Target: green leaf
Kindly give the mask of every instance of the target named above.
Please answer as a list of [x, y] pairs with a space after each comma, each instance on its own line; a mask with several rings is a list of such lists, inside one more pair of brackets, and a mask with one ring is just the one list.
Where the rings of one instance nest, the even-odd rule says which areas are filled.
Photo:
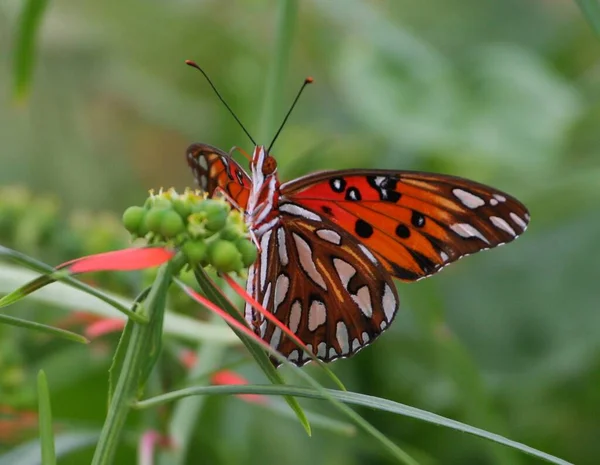
[[[144, 318], [130, 311], [131, 298], [118, 295], [96, 289], [94, 294], [70, 283], [57, 282], [31, 295], [29, 299], [64, 308], [74, 308], [81, 309], [100, 316], [112, 318], [122, 316], [114, 311], [115, 303], [119, 304], [118, 310], [123, 313], [123, 309], [132, 315], [132, 319], [142, 322], [147, 322]], [[166, 334], [193, 342], [200, 340], [215, 341], [229, 345], [241, 343], [228, 327], [210, 325], [187, 316], [168, 311], [165, 316], [164, 329]], [[0, 267], [0, 293], [10, 292], [15, 288], [36, 277], [31, 271], [3, 263]], [[0, 256], [4, 250], [0, 245]], [[105, 298], [96, 295], [101, 293]]]
[[[123, 304], [109, 295], [68, 275], [63, 275], [60, 280], [75, 288], [94, 296], [107, 303], [136, 321], [142, 323], [147, 322], [141, 316], [132, 312]], [[9, 259], [14, 262], [37, 271], [46, 275], [54, 274], [56, 271], [53, 267], [17, 251], [8, 248], [0, 245], [0, 257]], [[0, 307], [14, 303], [30, 293], [57, 280], [49, 276], [41, 276], [20, 287], [18, 290], [12, 292], [0, 299]]]
[[600, 2], [597, 0], [576, 0], [578, 4], [584, 15], [596, 34], [600, 35]]
[[21, 327], [38, 331], [54, 336], [56, 336], [76, 342], [86, 344], [90, 341], [83, 336], [60, 328], [18, 318], [6, 315], [0, 314], [0, 323], [2, 323], [14, 326]]
[[[263, 350], [247, 337], [234, 329], [234, 331], [246, 347], [267, 377], [274, 384], [284, 385], [285, 381], [279, 373]], [[239, 321], [245, 324], [245, 321], [236, 309], [216, 290], [216, 286], [210, 279], [206, 273], [201, 267], [194, 270], [198, 282], [205, 295], [212, 301]], [[310, 425], [306, 416], [296, 399], [292, 397], [286, 397], [285, 400], [295, 413], [301, 423], [310, 437], [311, 431]]]
[[339, 391], [323, 388], [323, 393], [318, 390], [287, 385], [226, 385], [205, 387], [187, 388], [138, 402], [134, 407], [142, 409], [155, 406], [191, 395], [221, 395], [244, 394], [282, 395], [319, 399], [333, 398], [338, 401], [405, 416], [470, 434], [513, 448], [555, 464], [562, 465], [572, 465], [571, 463], [546, 453], [496, 434], [426, 411], [396, 402], [362, 394], [345, 391]]
[[38, 397], [39, 409], [39, 427], [41, 447], [42, 465], [56, 465], [56, 459], [54, 439], [50, 397], [46, 375], [43, 370], [40, 370], [37, 378]]
[[47, 6], [49, 0], [26, 0], [23, 4], [23, 9], [21, 13], [19, 26], [17, 32], [16, 45], [14, 55], [13, 71], [14, 73], [14, 94], [18, 100], [22, 100], [26, 99], [29, 92], [32, 71], [35, 55], [35, 42], [40, 23]]

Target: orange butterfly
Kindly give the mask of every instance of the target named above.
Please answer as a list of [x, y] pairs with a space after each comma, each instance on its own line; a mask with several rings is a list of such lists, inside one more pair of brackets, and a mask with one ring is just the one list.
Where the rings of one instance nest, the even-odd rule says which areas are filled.
[[[187, 160], [200, 187], [211, 195], [220, 191], [235, 206], [243, 210], [248, 227], [260, 248], [256, 263], [249, 270], [247, 291], [279, 320], [291, 329], [316, 357], [326, 362], [352, 355], [377, 338], [392, 322], [398, 309], [399, 299], [392, 278], [412, 282], [430, 276], [461, 257], [512, 241], [525, 231], [531, 217], [523, 204], [506, 193], [473, 181], [447, 175], [408, 171], [382, 170], [349, 170], [318, 172], [281, 184], [277, 172], [277, 163], [269, 151], [282, 127], [269, 147], [256, 146], [250, 162], [251, 178], [229, 154], [207, 144], [192, 144], [187, 151]], [[244, 317], [259, 336], [299, 367], [310, 360], [282, 331], [247, 304]], [[307, 79], [285, 118], [285, 123], [304, 86], [313, 80]]]

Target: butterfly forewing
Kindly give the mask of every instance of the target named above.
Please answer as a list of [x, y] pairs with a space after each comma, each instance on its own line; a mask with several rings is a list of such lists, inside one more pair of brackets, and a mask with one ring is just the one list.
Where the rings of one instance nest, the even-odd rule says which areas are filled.
[[[350, 356], [375, 339], [393, 321], [398, 305], [398, 297], [391, 277], [372, 254], [350, 234], [324, 217], [292, 203], [280, 204], [280, 222], [261, 237], [259, 258], [249, 272], [248, 291], [298, 336], [319, 359], [327, 362], [342, 357]], [[282, 331], [247, 305], [245, 316], [257, 334], [298, 366], [310, 361]]]
[[326, 217], [360, 241], [376, 255], [386, 270], [399, 279], [414, 281], [435, 273], [448, 264], [466, 255], [512, 241], [524, 231], [529, 221], [529, 214], [525, 206], [508, 194], [476, 182], [452, 176], [406, 171], [369, 170], [349, 170], [317, 173], [281, 185], [282, 198], [297, 203]]
[[219, 149], [206, 144], [192, 144], [187, 151], [187, 157], [188, 163], [200, 188], [212, 196], [217, 189], [221, 189], [222, 191], [235, 206], [244, 209], [246, 208], [251, 187], [252, 182], [249, 176], [233, 158], [228, 154]]

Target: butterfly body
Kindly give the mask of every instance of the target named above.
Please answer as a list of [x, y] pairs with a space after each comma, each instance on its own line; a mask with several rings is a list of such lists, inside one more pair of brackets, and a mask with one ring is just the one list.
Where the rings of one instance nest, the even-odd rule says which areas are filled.
[[[529, 220], [529, 212], [519, 201], [503, 192], [476, 182], [453, 176], [420, 172], [383, 170], [359, 170], [327, 171], [311, 174], [282, 184], [278, 179], [276, 160], [261, 145], [255, 148], [250, 164], [251, 178], [228, 153], [204, 144], [194, 144], [188, 149], [187, 160], [200, 187], [210, 194], [221, 192], [236, 206], [244, 211], [247, 225], [259, 248], [258, 260], [249, 270], [247, 292], [296, 334], [319, 359], [327, 362], [352, 355], [378, 337], [394, 319], [400, 301], [392, 278], [411, 282], [432, 275], [450, 263], [464, 256], [512, 241], [525, 230]], [[245, 318], [259, 336], [297, 365], [311, 361], [279, 329], [247, 304]]]

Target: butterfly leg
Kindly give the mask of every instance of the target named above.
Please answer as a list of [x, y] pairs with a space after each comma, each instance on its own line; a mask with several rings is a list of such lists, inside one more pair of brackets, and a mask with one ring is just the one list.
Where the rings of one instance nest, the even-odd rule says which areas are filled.
[[214, 189], [212, 197], [214, 198], [218, 196], [216, 195], [220, 195], [223, 197], [235, 208], [239, 210], [242, 210], [240, 206], [237, 203], [221, 186], [218, 186]]
[[246, 158], [251, 161], [252, 159], [252, 158], [246, 151], [239, 147], [235, 146], [233, 146], [229, 151], [229, 155], [232, 156], [234, 152], [238, 151], [239, 152]]

